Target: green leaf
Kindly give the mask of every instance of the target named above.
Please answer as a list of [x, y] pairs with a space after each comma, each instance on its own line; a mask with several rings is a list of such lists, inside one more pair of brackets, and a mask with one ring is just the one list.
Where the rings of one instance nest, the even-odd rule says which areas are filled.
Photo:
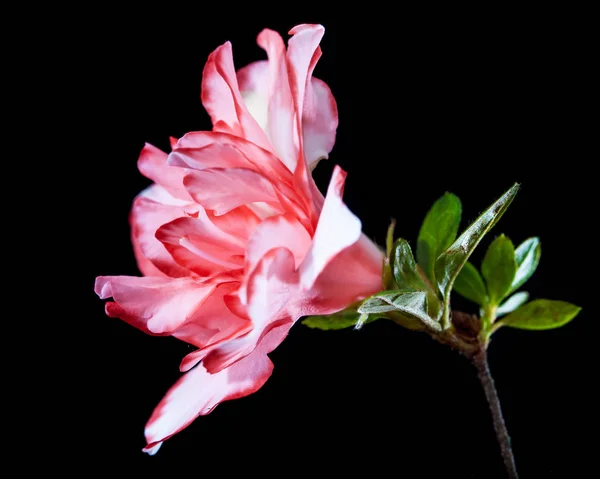
[[519, 189], [519, 185], [515, 184], [469, 226], [452, 245], [437, 258], [435, 267], [437, 283], [445, 299], [449, 300], [451, 290], [455, 280], [458, 275], [475, 248], [483, 237], [496, 223], [504, 213], [514, 198]]
[[571, 321], [579, 312], [582, 308], [567, 302], [541, 299], [533, 301], [522, 306], [498, 322], [497, 326], [507, 326], [520, 329], [531, 330], [546, 330], [560, 327]]
[[[309, 316], [302, 321], [302, 324], [313, 329], [330, 330], [338, 330], [356, 326], [361, 316], [356, 310], [345, 310], [329, 315], [323, 315]], [[360, 325], [367, 324], [382, 316], [372, 315]]]
[[393, 236], [396, 222], [395, 219], [392, 219], [387, 231], [386, 240], [386, 255], [383, 262], [382, 273], [382, 284], [385, 289], [392, 288], [394, 287], [394, 283], [393, 279], [392, 270], [390, 262], [391, 253], [393, 248]]
[[541, 252], [541, 243], [539, 237], [533, 237], [524, 241], [515, 251], [515, 257], [517, 265], [517, 270], [511, 288], [511, 292], [514, 291], [524, 284], [531, 276], [535, 271], [539, 263]]
[[420, 275], [417, 268], [412, 251], [407, 241], [399, 237], [395, 243], [392, 253], [392, 269], [394, 278], [399, 288], [402, 289], [425, 290], [429, 288]]
[[418, 262], [428, 278], [435, 283], [434, 270], [436, 258], [455, 240], [460, 222], [462, 208], [461, 203], [458, 197], [450, 193], [446, 193], [441, 198], [437, 200], [427, 214], [424, 220], [419, 233], [416, 252]]
[[386, 256], [389, 258], [391, 254], [393, 246], [393, 236], [395, 228], [396, 223], [396, 219], [392, 219], [388, 228], [386, 238]]
[[515, 250], [513, 244], [509, 238], [502, 234], [495, 239], [490, 245], [483, 260], [481, 268], [483, 276], [486, 281], [490, 304], [494, 306], [498, 305], [510, 291], [517, 269], [517, 264], [515, 258]]
[[454, 282], [453, 289], [464, 297], [482, 306], [484, 306], [487, 302], [487, 293], [485, 284], [480, 274], [475, 266], [471, 263], [467, 261]]
[[358, 313], [371, 314], [377, 314], [398, 312], [415, 317], [430, 328], [436, 331], [441, 331], [441, 327], [439, 323], [432, 319], [428, 316], [427, 293], [423, 291], [403, 290], [400, 291], [394, 290], [382, 292], [365, 299], [358, 309]]
[[497, 317], [505, 315], [515, 310], [525, 303], [526, 303], [529, 298], [529, 293], [525, 292], [520, 292], [514, 294], [507, 299], [497, 308], [496, 313]]
[[436, 293], [421, 275], [415, 262], [410, 246], [406, 240], [398, 238], [395, 243], [392, 253], [392, 269], [395, 282], [400, 290], [408, 290], [423, 291], [427, 293], [428, 307], [428, 316], [437, 320], [441, 314], [442, 309], [442, 305]]

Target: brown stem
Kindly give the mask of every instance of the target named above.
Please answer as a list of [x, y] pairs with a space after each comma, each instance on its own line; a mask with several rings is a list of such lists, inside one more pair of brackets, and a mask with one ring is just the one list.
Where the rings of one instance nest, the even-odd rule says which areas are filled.
[[500, 403], [491, 373], [489, 369], [485, 347], [472, 358], [474, 364], [477, 369], [479, 379], [483, 387], [488, 404], [492, 413], [494, 427], [506, 469], [510, 479], [518, 479], [518, 475], [512, 450], [510, 438], [506, 427], [501, 409]]

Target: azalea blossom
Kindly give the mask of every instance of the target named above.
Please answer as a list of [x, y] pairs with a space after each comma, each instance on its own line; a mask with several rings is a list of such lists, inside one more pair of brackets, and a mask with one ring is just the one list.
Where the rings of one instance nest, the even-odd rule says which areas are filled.
[[207, 414], [222, 401], [242, 397], [258, 390], [271, 375], [273, 365], [267, 355], [282, 342], [291, 327], [301, 316], [333, 313], [381, 289], [382, 251], [361, 232], [361, 221], [342, 203], [345, 173], [336, 166], [325, 197], [318, 190], [309, 171], [333, 149], [338, 121], [336, 103], [328, 86], [311, 75], [321, 54], [319, 44], [325, 30], [320, 25], [301, 25], [291, 30], [287, 49], [278, 33], [267, 29], [258, 34], [258, 44], [267, 52], [268, 60], [255, 62], [236, 72], [229, 42], [219, 47], [208, 58], [202, 77], [202, 101], [212, 120], [213, 131], [191, 132], [171, 143], [172, 151], [167, 154], [148, 144], [139, 155], [138, 170], [154, 182], [135, 199], [130, 218], [134, 251], [142, 277], [102, 276], [96, 279], [96, 292], [102, 299], [113, 298], [106, 305], [106, 312], [152, 335], [171, 335], [198, 348], [184, 358], [179, 368], [185, 373], [156, 407], [145, 429], [147, 444], [143, 451], [154, 454], [164, 441], [187, 426], [198, 416]]

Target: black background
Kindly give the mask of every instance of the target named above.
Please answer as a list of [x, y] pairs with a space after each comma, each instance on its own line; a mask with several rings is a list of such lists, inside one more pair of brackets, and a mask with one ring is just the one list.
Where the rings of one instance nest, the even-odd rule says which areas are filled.
[[[457, 354], [423, 336], [380, 320], [359, 331], [319, 332], [297, 324], [282, 345], [270, 355], [275, 365], [273, 376], [257, 394], [221, 405], [166, 442], [155, 458], [142, 454], [144, 424], [163, 394], [179, 376], [178, 364], [191, 347], [172, 338], [152, 338], [104, 314], [103, 302], [92, 293], [95, 275], [138, 275], [129, 240], [128, 213], [133, 197], [150, 182], [136, 170], [137, 156], [145, 141], [168, 151], [168, 137], [211, 127], [199, 99], [202, 67], [210, 51], [230, 39], [237, 68], [265, 56], [254, 41], [261, 28], [270, 27], [283, 35], [297, 23], [322, 23], [326, 29], [316, 76], [328, 82], [338, 102], [340, 124], [334, 151], [314, 172], [322, 192], [336, 163], [348, 172], [344, 200], [362, 220], [364, 232], [381, 245], [391, 216], [397, 219], [396, 233], [414, 244], [422, 218], [434, 200], [450, 190], [463, 200], [463, 228], [516, 181], [523, 185], [514, 203], [473, 257], [478, 265], [490, 240], [502, 231], [517, 244], [530, 236], [541, 236], [543, 253], [539, 269], [526, 286], [533, 298], [563, 299], [585, 307], [577, 319], [562, 329], [537, 333], [501, 329], [490, 346], [490, 359], [522, 477], [583, 477], [590, 458], [592, 358], [592, 304], [584, 295], [587, 268], [596, 249], [593, 236], [584, 232], [584, 221], [595, 221], [594, 178], [588, 163], [598, 160], [588, 149], [592, 137], [590, 32], [585, 25], [585, 12], [539, 11], [428, 11], [417, 14], [374, 6], [340, 7], [345, 16], [326, 14], [315, 6], [296, 5], [286, 10], [242, 10], [225, 3], [210, 10], [188, 11], [159, 7], [130, 14], [117, 10], [82, 11], [59, 36], [63, 94], [69, 101], [67, 120], [60, 124], [71, 173], [79, 177], [68, 206], [81, 201], [74, 226], [86, 232], [70, 245], [70, 262], [77, 272], [66, 317], [74, 323], [64, 354], [60, 439], [51, 448], [60, 469], [73, 469], [84, 475], [97, 470], [150, 472], [182, 470], [200, 477], [231, 474], [288, 476], [293, 473], [339, 476], [354, 473], [371, 477], [503, 477], [503, 469], [485, 400], [471, 365]], [[475, 313], [473, 305], [456, 297], [453, 307]]]

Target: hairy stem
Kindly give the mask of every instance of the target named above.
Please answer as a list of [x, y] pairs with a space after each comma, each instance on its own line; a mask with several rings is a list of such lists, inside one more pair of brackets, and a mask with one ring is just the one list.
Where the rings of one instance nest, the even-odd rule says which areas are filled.
[[478, 376], [484, 390], [486, 398], [490, 408], [497, 439], [509, 478], [514, 479], [518, 479], [517, 471], [513, 454], [509, 435], [506, 427], [501, 409], [500, 403], [491, 373], [489, 369], [486, 351], [484, 347], [480, 352], [473, 357], [473, 362], [478, 372]]

